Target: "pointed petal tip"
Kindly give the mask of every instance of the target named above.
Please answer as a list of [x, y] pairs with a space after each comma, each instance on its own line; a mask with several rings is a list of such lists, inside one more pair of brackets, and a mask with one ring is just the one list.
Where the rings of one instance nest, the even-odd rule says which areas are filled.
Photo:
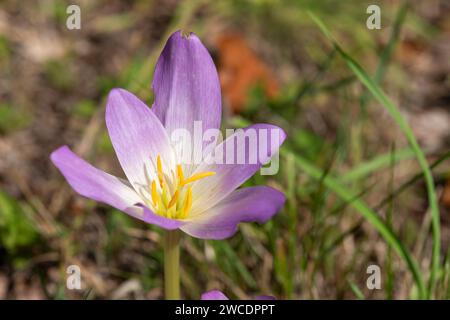
[[109, 93], [109, 95], [114, 94], [120, 94], [120, 93], [125, 91], [126, 93], [126, 90], [122, 88], [118, 87], [115, 87], [111, 89]]
[[107, 108], [115, 104], [109, 102], [111, 102], [111, 101], [119, 98], [124, 99], [122, 98], [129, 97], [134, 98], [135, 96], [130, 92], [125, 89], [117, 87], [111, 89], [108, 95], [107, 102]]
[[122, 98], [126, 90], [125, 90], [121, 88], [114, 88], [112, 89], [111, 89], [107, 96], [105, 113], [107, 118], [108, 118], [108, 116], [112, 111], [112, 110], [116, 105], [115, 101]]
[[[268, 186], [263, 186], [268, 189], [266, 190], [272, 190], [270, 191], [273, 197], [274, 209], [275, 207], [274, 211], [275, 211], [272, 216], [274, 216], [279, 213], [279, 212], [283, 207], [286, 201], [286, 197], [284, 193], [281, 191], [272, 187]], [[270, 218], [263, 221], [259, 223], [263, 223], [270, 219]]]
[[55, 164], [59, 162], [60, 158], [61, 155], [68, 151], [70, 151], [70, 149], [67, 145], [63, 145], [59, 147], [58, 148], [51, 152], [50, 156], [50, 160]]
[[287, 134], [285, 130], [281, 128], [279, 128], [281, 132], [281, 136], [283, 141], [287, 138]]
[[196, 40], [200, 41], [200, 40], [196, 34], [194, 32], [186, 30], [180, 29], [171, 34], [168, 41], [172, 40], [170, 39], [176, 40], [174, 39], [189, 40]]

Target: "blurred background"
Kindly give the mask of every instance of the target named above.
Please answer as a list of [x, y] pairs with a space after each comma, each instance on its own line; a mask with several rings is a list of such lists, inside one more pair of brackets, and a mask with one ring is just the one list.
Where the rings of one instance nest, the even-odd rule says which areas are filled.
[[[0, 1], [0, 299], [162, 299], [162, 266], [161, 229], [143, 224], [109, 207], [82, 198], [72, 190], [49, 160], [50, 151], [66, 143], [80, 155], [105, 171], [123, 176], [106, 131], [104, 120], [105, 98], [112, 87], [122, 87], [132, 91], [150, 105], [153, 98], [150, 86], [155, 62], [170, 33], [179, 29], [195, 31], [210, 51], [218, 68], [222, 86], [224, 113], [224, 128], [241, 127], [254, 122], [276, 123], [287, 131], [288, 139], [282, 148], [279, 174], [274, 176], [254, 176], [246, 185], [267, 184], [284, 191], [288, 200], [282, 211], [265, 225], [245, 224], [235, 236], [226, 241], [204, 241], [182, 236], [182, 292], [185, 298], [196, 299], [206, 290], [220, 289], [233, 298], [249, 298], [258, 294], [270, 294], [282, 299], [405, 299], [417, 297], [417, 288], [411, 271], [364, 214], [364, 208], [371, 208], [394, 233], [416, 261], [421, 275], [429, 278], [432, 253], [431, 218], [427, 193], [421, 170], [399, 126], [365, 88], [307, 13], [309, 9], [323, 20], [347, 53], [357, 60], [397, 105], [409, 123], [432, 169], [439, 205], [441, 224], [440, 270], [433, 297], [450, 299], [449, 277], [450, 185], [449, 175], [450, 123], [450, 3], [444, 0], [412, 1], [312, 1], [253, 0], [249, 1], [116, 1], [8, 1]], [[67, 6], [75, 3], [81, 8], [81, 30], [66, 28]], [[66, 267], [78, 264], [82, 278], [82, 290], [68, 290]], [[372, 3], [381, 7], [381, 29], [368, 30], [366, 8]], [[381, 272], [381, 290], [369, 290], [366, 284], [369, 265], [379, 265]]]

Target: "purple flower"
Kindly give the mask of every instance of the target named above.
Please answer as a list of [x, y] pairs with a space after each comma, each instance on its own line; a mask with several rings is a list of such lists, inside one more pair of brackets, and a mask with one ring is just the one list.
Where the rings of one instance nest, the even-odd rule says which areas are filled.
[[[197, 156], [191, 143], [175, 144], [170, 140], [173, 133], [180, 129], [193, 133], [195, 121], [200, 121], [204, 130], [219, 129], [221, 121], [221, 95], [217, 71], [208, 52], [196, 35], [183, 36], [179, 30], [170, 37], [157, 63], [152, 86], [155, 94], [155, 101], [151, 109], [131, 93], [123, 89], [113, 89], [109, 95], [106, 108], [106, 125], [116, 154], [127, 179], [122, 179], [99, 170], [77, 156], [65, 145], [51, 153], [51, 160], [64, 176], [75, 191], [84, 196], [112, 206], [136, 218], [169, 230], [179, 229], [195, 237], [209, 239], [223, 239], [231, 236], [236, 232], [238, 223], [255, 221], [263, 223], [272, 217], [284, 204], [285, 198], [281, 192], [266, 186], [259, 186], [236, 189], [251, 176], [277, 152], [285, 137], [283, 130], [273, 125], [257, 124], [243, 129], [263, 133], [272, 130], [279, 131], [278, 139], [272, 139], [265, 151], [257, 150], [250, 155], [256, 157], [256, 162], [212, 164], [202, 157], [203, 161], [197, 164], [180, 160], [181, 153], [191, 159]], [[225, 156], [231, 151], [238, 151], [235, 134], [213, 147], [207, 155], [217, 154]]]
[[[218, 290], [212, 290], [202, 294], [201, 299], [202, 300], [229, 300], [229, 299], [225, 294]], [[253, 300], [276, 300], [276, 298], [272, 296], [268, 296], [262, 295], [263, 296], [258, 296]]]

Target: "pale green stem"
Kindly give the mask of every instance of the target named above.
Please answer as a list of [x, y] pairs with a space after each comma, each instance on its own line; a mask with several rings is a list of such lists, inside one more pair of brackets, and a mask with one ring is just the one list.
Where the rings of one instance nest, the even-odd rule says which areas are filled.
[[178, 230], [171, 231], [169, 229], [164, 236], [164, 269], [165, 291], [165, 298], [168, 300], [180, 300], [180, 251], [179, 247], [180, 235]]

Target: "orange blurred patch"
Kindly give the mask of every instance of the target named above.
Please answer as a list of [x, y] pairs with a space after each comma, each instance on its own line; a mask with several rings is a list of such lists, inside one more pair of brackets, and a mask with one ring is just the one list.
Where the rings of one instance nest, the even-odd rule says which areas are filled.
[[403, 40], [398, 44], [396, 51], [396, 56], [400, 63], [407, 65], [413, 65], [417, 63], [423, 53], [424, 49], [423, 44], [418, 41], [410, 40]]
[[450, 179], [448, 179], [444, 188], [444, 189], [441, 200], [444, 205], [447, 209], [450, 209]]
[[240, 112], [245, 106], [249, 91], [257, 85], [261, 85], [268, 97], [275, 97], [278, 93], [278, 83], [270, 69], [254, 51], [249, 46], [241, 36], [234, 34], [224, 34], [217, 37], [216, 45], [218, 49], [219, 63], [219, 75], [223, 94], [226, 101], [235, 113]]

